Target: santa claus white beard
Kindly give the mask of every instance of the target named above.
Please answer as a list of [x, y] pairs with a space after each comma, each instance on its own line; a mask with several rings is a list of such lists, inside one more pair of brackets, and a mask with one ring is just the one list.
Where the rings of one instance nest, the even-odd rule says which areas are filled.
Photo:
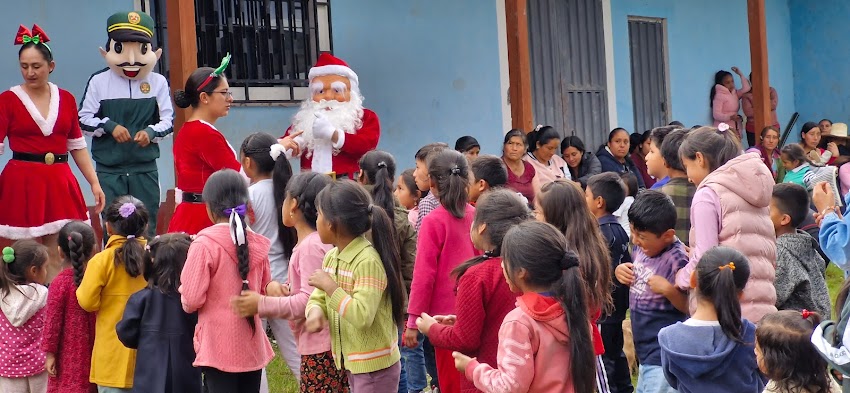
[[322, 113], [337, 130], [341, 130], [349, 134], [354, 134], [362, 125], [363, 108], [362, 103], [362, 97], [353, 91], [349, 102], [330, 101], [324, 101], [316, 102], [312, 100], [307, 100], [302, 103], [301, 108], [294, 117], [292, 127], [293, 131], [303, 131], [302, 137], [308, 149], [312, 150], [314, 146], [313, 129], [313, 124], [316, 118], [316, 113]]

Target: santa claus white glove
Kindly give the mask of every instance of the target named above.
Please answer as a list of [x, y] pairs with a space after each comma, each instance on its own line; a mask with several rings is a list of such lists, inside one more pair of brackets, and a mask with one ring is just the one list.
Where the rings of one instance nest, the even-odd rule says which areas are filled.
[[324, 114], [318, 113], [315, 115], [316, 119], [313, 124], [313, 137], [317, 139], [332, 141], [333, 134], [337, 131], [331, 123]]

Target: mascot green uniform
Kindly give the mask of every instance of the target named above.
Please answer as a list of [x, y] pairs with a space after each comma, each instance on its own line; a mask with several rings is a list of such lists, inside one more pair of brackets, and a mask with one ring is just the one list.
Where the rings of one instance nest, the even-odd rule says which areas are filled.
[[130, 12], [114, 13], [107, 21], [108, 40], [105, 48], [99, 50], [109, 66], [92, 75], [87, 84], [79, 113], [79, 119], [82, 130], [92, 138], [92, 155], [96, 165], [97, 176], [105, 193], [107, 206], [117, 197], [130, 194], [142, 201], [150, 213], [149, 236], [155, 235], [160, 199], [160, 188], [156, 161], [160, 154], [158, 142], [173, 132], [173, 111], [168, 83], [162, 75], [152, 72], [162, 53], [161, 49], [154, 50], [151, 43], [154, 25], [152, 18], [143, 12]]

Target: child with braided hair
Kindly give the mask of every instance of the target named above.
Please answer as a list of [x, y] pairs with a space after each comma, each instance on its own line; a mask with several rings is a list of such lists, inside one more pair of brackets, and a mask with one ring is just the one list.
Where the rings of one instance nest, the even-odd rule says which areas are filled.
[[204, 187], [202, 196], [209, 218], [215, 224], [199, 232], [189, 248], [187, 259], [181, 274], [179, 291], [183, 308], [187, 313], [198, 312], [198, 323], [194, 333], [194, 348], [197, 354], [193, 365], [202, 369], [208, 393], [259, 392], [263, 368], [270, 362], [274, 354], [258, 316], [240, 317], [231, 310], [230, 301], [243, 291], [250, 290], [265, 294], [265, 287], [271, 280], [269, 256], [270, 240], [248, 229], [246, 223], [247, 204], [249, 200], [249, 192], [242, 175], [232, 169], [224, 169], [211, 174]]
[[93, 386], [89, 379], [91, 367], [91, 356], [94, 342], [96, 315], [79, 307], [75, 289], [81, 284], [88, 260], [94, 255], [96, 240], [95, 232], [91, 226], [81, 221], [71, 221], [59, 230], [58, 243], [64, 267], [51, 283], [47, 304], [47, 314], [43, 336], [42, 348], [46, 354], [46, 369], [48, 373], [48, 393], [66, 392], [71, 393], [91, 393]]

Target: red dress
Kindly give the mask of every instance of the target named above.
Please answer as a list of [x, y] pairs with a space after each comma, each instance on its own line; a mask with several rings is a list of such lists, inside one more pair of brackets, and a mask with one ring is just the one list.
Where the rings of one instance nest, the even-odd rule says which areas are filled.
[[56, 356], [57, 368], [57, 377], [48, 379], [48, 393], [90, 393], [93, 385], [89, 382], [92, 350], [93, 349], [96, 318], [96, 314], [87, 312], [80, 307], [77, 300], [73, 269], [67, 268], [60, 272], [50, 285], [46, 309], [47, 313], [43, 335], [42, 349], [47, 353], [52, 353]]
[[[57, 233], [68, 222], [74, 220], [88, 220], [87, 208], [77, 180], [73, 174], [68, 163], [55, 163], [51, 165], [39, 162], [9, 160], [0, 176], [0, 237], [10, 239], [34, 238]], [[72, 94], [50, 83], [51, 98], [47, 119], [43, 118], [29, 97], [19, 85], [0, 94], [0, 153], [4, 147], [3, 142], [8, 138], [10, 148], [15, 152], [38, 154], [52, 153], [56, 155], [68, 154], [69, 150], [86, 149], [86, 143], [79, 126], [75, 99]]]
[[201, 194], [208, 178], [218, 170], [226, 169], [241, 170], [241, 165], [238, 160], [235, 151], [220, 132], [215, 127], [208, 123], [200, 120], [195, 120], [185, 123], [176, 136], [173, 147], [177, 187], [178, 191], [176, 196], [178, 205], [169, 225], [168, 232], [182, 232], [193, 235], [212, 225], [207, 213], [205, 204], [182, 202], [182, 192]]

